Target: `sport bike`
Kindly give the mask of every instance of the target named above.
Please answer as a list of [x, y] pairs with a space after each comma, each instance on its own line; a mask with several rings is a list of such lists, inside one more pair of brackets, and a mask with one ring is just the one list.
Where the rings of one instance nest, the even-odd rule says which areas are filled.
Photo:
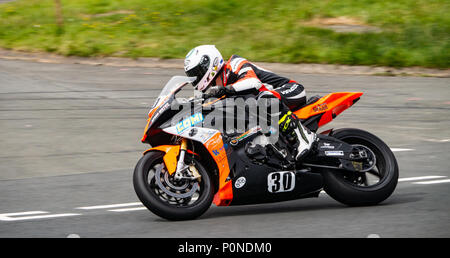
[[[358, 129], [349, 128], [323, 131], [318, 133], [314, 147], [302, 162], [296, 163], [294, 157], [294, 149], [280, 133], [276, 143], [263, 140], [269, 136], [258, 127], [253, 127], [242, 133], [231, 132], [227, 133], [207, 125], [206, 118], [214, 111], [217, 120], [218, 109], [223, 107], [222, 102], [229, 98], [220, 98], [207, 102], [201, 98], [178, 98], [174, 96], [195, 79], [182, 76], [175, 76], [165, 86], [150, 111], [146, 128], [141, 141], [152, 146], [145, 151], [135, 167], [133, 178], [134, 188], [139, 199], [152, 213], [169, 220], [183, 220], [194, 219], [206, 212], [213, 202], [218, 206], [270, 203], [305, 198], [318, 197], [322, 190], [336, 200], [349, 206], [365, 206], [378, 204], [388, 198], [396, 187], [399, 174], [397, 161], [389, 147], [380, 139], [371, 133]], [[307, 103], [292, 110], [306, 128], [314, 132], [337, 117], [342, 112], [356, 103], [364, 93], [358, 92], [341, 92], [309, 98]], [[172, 108], [175, 104], [194, 107], [209, 107], [200, 109], [180, 109]]]

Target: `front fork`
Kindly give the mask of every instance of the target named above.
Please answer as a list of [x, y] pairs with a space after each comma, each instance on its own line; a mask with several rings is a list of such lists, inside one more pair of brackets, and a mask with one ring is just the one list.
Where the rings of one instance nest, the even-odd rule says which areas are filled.
[[182, 138], [180, 146], [180, 152], [175, 175], [175, 179], [178, 180], [183, 178], [183, 171], [184, 171], [189, 167], [185, 164], [184, 159], [185, 161], [185, 154], [187, 150], [187, 139], [183, 138]]
[[194, 164], [189, 164], [188, 166], [185, 162], [185, 157], [187, 150], [187, 146], [188, 140], [184, 138], [181, 140], [180, 147], [180, 152], [178, 158], [176, 170], [174, 177], [175, 180], [187, 179], [194, 180], [200, 180], [201, 177]]

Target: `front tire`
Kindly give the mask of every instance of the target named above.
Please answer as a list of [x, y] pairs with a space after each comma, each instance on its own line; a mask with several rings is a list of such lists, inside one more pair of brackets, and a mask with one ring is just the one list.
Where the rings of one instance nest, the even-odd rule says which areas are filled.
[[[212, 178], [200, 162], [194, 160], [195, 167], [201, 176], [200, 182], [195, 181], [177, 182], [173, 181], [173, 175], [169, 176], [164, 164], [163, 159], [164, 153], [157, 151], [150, 151], [143, 156], [138, 162], [134, 170], [133, 181], [135, 192], [142, 203], [153, 213], [163, 218], [170, 220], [189, 220], [197, 218], [207, 211], [211, 204], [214, 196], [214, 188], [212, 182]], [[163, 183], [165, 189], [161, 188]]]
[[321, 173], [324, 179], [324, 189], [326, 193], [336, 200], [344, 204], [351, 206], [364, 206], [375, 205], [387, 199], [392, 194], [396, 187], [398, 180], [399, 173], [398, 169], [398, 165], [394, 155], [389, 147], [380, 139], [371, 133], [358, 129], [340, 129], [335, 131], [331, 136], [349, 144], [362, 145], [368, 147], [376, 156], [376, 167], [371, 173], [379, 177], [379, 181], [372, 185], [369, 185], [366, 172], [358, 172], [340, 171], [332, 169], [323, 169]]

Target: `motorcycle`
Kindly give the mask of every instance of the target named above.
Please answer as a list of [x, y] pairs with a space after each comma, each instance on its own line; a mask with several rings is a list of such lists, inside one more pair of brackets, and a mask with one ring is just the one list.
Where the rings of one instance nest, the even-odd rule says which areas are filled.
[[[168, 220], [188, 220], [197, 218], [207, 211], [213, 202], [218, 206], [225, 206], [267, 203], [314, 197], [318, 197], [322, 190], [334, 199], [349, 206], [364, 206], [375, 205], [387, 199], [395, 190], [399, 174], [396, 158], [388, 146], [376, 136], [363, 130], [351, 128], [333, 129], [317, 133], [318, 129], [335, 119], [342, 112], [356, 103], [364, 93], [358, 92], [346, 92], [332, 93], [322, 97], [316, 96], [309, 99], [306, 104], [291, 111], [298, 117], [304, 126], [317, 134], [314, 150], [299, 164], [293, 159], [294, 149], [281, 135], [279, 142], [273, 143], [263, 140], [267, 135], [258, 127], [251, 128], [244, 133], [222, 132], [210, 126], [206, 126], [205, 119], [213, 110], [218, 109], [227, 98], [220, 98], [207, 102], [201, 98], [182, 99], [174, 97], [184, 87], [192, 82], [195, 78], [175, 76], [165, 85], [150, 111], [142, 142], [150, 144], [151, 148], [145, 151], [135, 167], [133, 178], [134, 189], [141, 202], [153, 213]], [[198, 110], [172, 108], [174, 103], [210, 108]]]

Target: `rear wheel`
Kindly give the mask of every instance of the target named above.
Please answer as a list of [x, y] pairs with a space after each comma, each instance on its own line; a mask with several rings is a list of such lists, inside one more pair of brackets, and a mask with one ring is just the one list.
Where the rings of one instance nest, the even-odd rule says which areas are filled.
[[200, 179], [188, 179], [174, 180], [174, 173], [170, 176], [164, 164], [163, 157], [164, 153], [157, 151], [150, 151], [143, 156], [136, 165], [133, 178], [133, 182], [136, 194], [143, 204], [156, 215], [169, 220], [185, 220], [194, 219], [202, 215], [210, 206], [212, 202], [214, 194], [212, 184], [212, 179], [203, 166], [195, 159], [193, 164], [200, 175]]
[[376, 165], [368, 171], [364, 172], [355, 172], [331, 169], [323, 169], [322, 174], [324, 181], [324, 189], [331, 197], [340, 202], [350, 206], [356, 206], [375, 205], [385, 200], [392, 194], [396, 187], [399, 175], [397, 162], [394, 155], [388, 146], [380, 139], [374, 135], [365, 131], [357, 129], [338, 129], [331, 136], [359, 148], [364, 148], [368, 149], [375, 155]]

